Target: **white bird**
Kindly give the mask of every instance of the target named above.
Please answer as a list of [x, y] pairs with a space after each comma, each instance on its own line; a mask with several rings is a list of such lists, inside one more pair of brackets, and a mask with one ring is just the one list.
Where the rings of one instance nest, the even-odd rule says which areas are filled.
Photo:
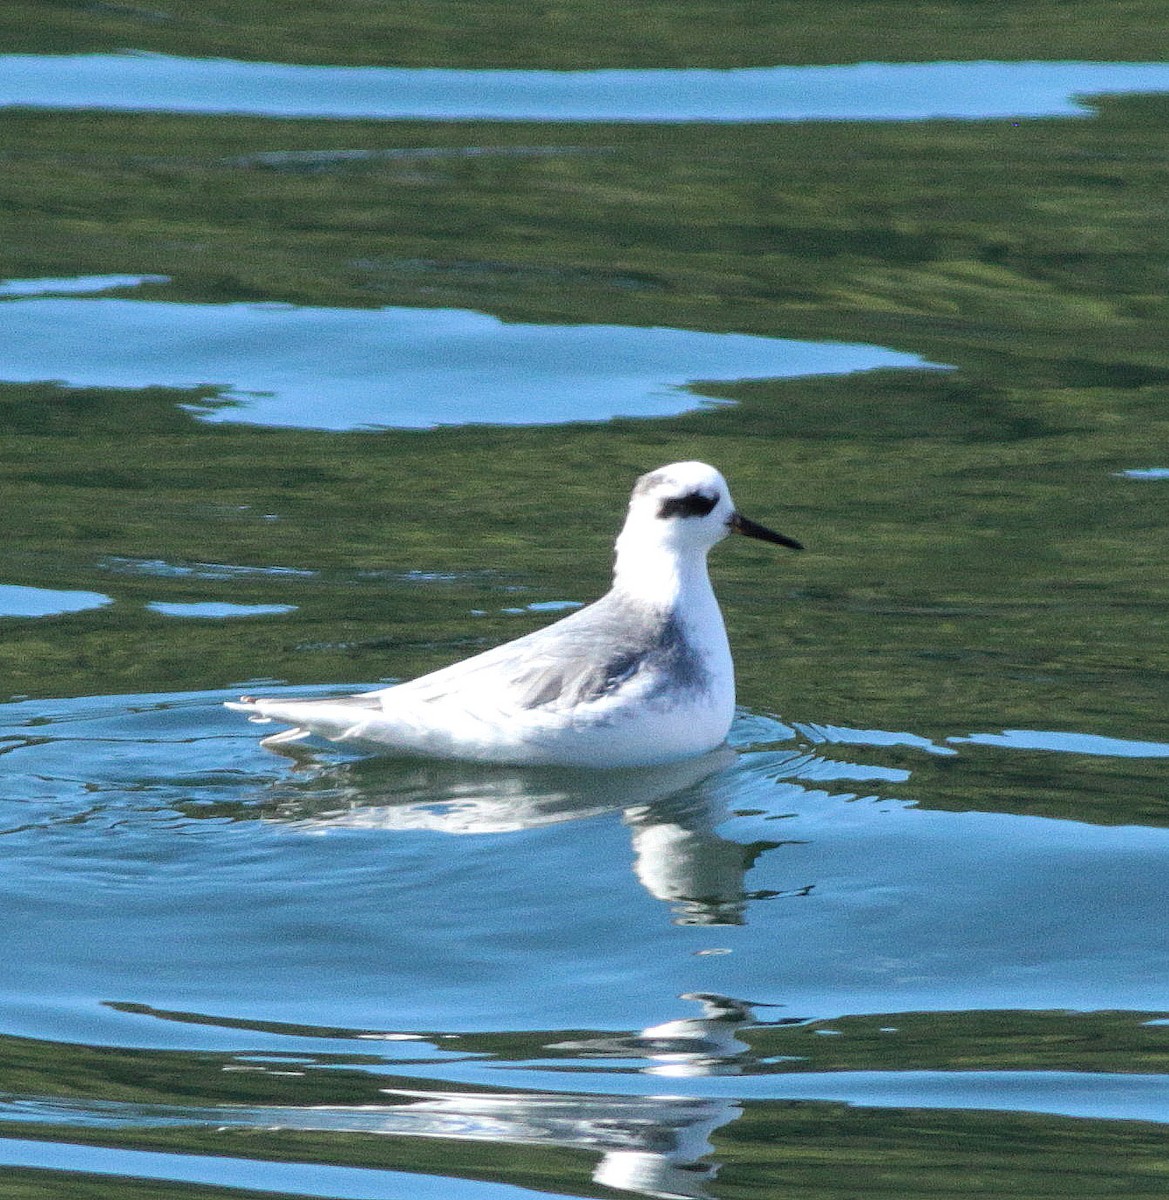
[[227, 707], [294, 727], [264, 740], [272, 746], [316, 735], [351, 748], [379, 753], [523, 765], [541, 764], [601, 768], [648, 766], [707, 753], [725, 741], [735, 710], [734, 668], [723, 621], [707, 572], [708, 551], [732, 532], [800, 550], [800, 543], [746, 519], [735, 510], [724, 476], [712, 466], [693, 461], [671, 464], [641, 476], [634, 486], [624, 527], [617, 539], [613, 586], [603, 598], [542, 629], [412, 681], [353, 696], [319, 700], [244, 697]]

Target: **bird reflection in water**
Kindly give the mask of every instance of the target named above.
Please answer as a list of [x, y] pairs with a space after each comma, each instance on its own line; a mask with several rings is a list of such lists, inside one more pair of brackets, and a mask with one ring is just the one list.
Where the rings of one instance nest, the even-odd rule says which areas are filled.
[[[441, 1102], [470, 1124], [474, 1114], [492, 1123], [478, 1135], [599, 1150], [602, 1156], [592, 1173], [595, 1183], [649, 1197], [701, 1200], [709, 1195], [706, 1186], [717, 1174], [721, 1164], [710, 1160], [713, 1133], [743, 1115], [740, 1103], [729, 1098], [670, 1096], [583, 1096], [541, 1094], [504, 1096], [446, 1096]], [[801, 1018], [788, 1017], [775, 1022], [757, 1022], [753, 1009], [775, 1005], [750, 1002], [712, 993], [686, 993], [680, 998], [701, 1004], [701, 1016], [668, 1021], [633, 1034], [551, 1043], [545, 1049], [568, 1054], [578, 1063], [597, 1058], [643, 1059], [640, 1073], [674, 1078], [739, 1075], [757, 1061], [751, 1046], [737, 1035], [758, 1024], [800, 1024]], [[425, 1103], [436, 1104], [432, 1094]]]
[[742, 925], [747, 901], [783, 894], [806, 894], [808, 887], [788, 893], [745, 891], [744, 876], [761, 854], [782, 842], [741, 843], [721, 837], [716, 830], [729, 816], [720, 783], [737, 761], [736, 752], [725, 746], [695, 758], [654, 767], [621, 770], [503, 767], [445, 762], [366, 760], [318, 767], [265, 808], [265, 816], [318, 832], [332, 828], [395, 830], [434, 830], [456, 835], [507, 833], [620, 811], [632, 833], [637, 878], [651, 895], [671, 906], [677, 925]]
[[668, 1021], [631, 1035], [617, 1035], [554, 1043], [548, 1049], [590, 1058], [646, 1059], [643, 1073], [675, 1077], [743, 1074], [755, 1061], [753, 1049], [736, 1036], [741, 1030], [761, 1024], [786, 1025], [802, 1023], [802, 1018], [791, 1017], [765, 1023], [756, 1021], [753, 1010], [760, 1007], [776, 1007], [768, 1003], [737, 1000], [715, 993], [685, 993], [679, 998], [702, 1004], [701, 1016]]
[[[711, 993], [689, 993], [680, 998], [701, 1004], [701, 1015], [657, 1024], [636, 1033], [546, 1044], [545, 1048], [588, 1071], [588, 1059], [622, 1058], [624, 1065], [643, 1060], [632, 1076], [628, 1094], [487, 1090], [468, 1092], [437, 1089], [379, 1088], [385, 1102], [352, 1104], [183, 1106], [67, 1098], [8, 1097], [1, 1106], [7, 1119], [92, 1128], [212, 1127], [222, 1132], [241, 1129], [288, 1130], [430, 1138], [582, 1150], [600, 1156], [592, 1169], [593, 1182], [613, 1189], [661, 1200], [704, 1200], [721, 1164], [711, 1159], [713, 1134], [743, 1114], [740, 1101], [725, 1097], [637, 1094], [637, 1076], [701, 1077], [740, 1074], [758, 1064], [750, 1045], [738, 1036], [752, 1026], [797, 1023], [797, 1018], [758, 1023], [752, 1010], [762, 1005]], [[195, 1014], [169, 1014], [135, 1005], [135, 1010], [190, 1021]], [[217, 1024], [215, 1017], [201, 1016], [201, 1023]], [[254, 1070], [254, 1057], [242, 1060]]]

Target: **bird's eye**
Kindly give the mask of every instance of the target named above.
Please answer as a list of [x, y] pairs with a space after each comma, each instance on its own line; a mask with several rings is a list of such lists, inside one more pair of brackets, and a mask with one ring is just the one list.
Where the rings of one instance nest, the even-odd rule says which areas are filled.
[[670, 497], [661, 502], [657, 514], [658, 518], [679, 517], [700, 517], [708, 514], [718, 505], [718, 497], [695, 491], [679, 497]]

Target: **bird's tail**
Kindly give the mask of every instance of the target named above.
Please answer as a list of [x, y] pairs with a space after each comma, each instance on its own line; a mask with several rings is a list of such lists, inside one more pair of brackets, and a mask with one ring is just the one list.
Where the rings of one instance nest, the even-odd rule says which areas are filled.
[[334, 741], [352, 740], [368, 721], [372, 710], [380, 711], [381, 705], [375, 697], [352, 696], [320, 700], [303, 700], [244, 696], [237, 701], [226, 701], [224, 707], [247, 714], [250, 719], [258, 723], [273, 721], [294, 727], [264, 739], [264, 743], [275, 745], [315, 735]]

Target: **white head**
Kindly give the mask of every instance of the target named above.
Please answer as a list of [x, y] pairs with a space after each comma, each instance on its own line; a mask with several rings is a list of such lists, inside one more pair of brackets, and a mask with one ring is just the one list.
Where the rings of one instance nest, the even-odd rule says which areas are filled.
[[697, 569], [705, 581], [705, 557], [711, 548], [733, 532], [799, 550], [801, 544], [742, 517], [735, 509], [725, 478], [714, 468], [701, 462], [689, 461], [667, 465], [640, 477], [633, 488], [626, 522], [617, 540], [616, 582], [625, 589], [646, 597], [671, 595]]
[[719, 471], [706, 464], [694, 461], [671, 464], [641, 476], [634, 486], [621, 539], [671, 549], [674, 553], [695, 550], [705, 553], [730, 533], [729, 522], [734, 510], [727, 483]]
[[702, 556], [733, 531], [795, 549], [802, 548], [798, 542], [751, 522], [737, 513], [725, 479], [714, 467], [694, 460], [667, 465], [641, 476], [634, 487], [625, 524], [618, 541], [618, 554], [664, 551], [674, 554], [697, 553]]

